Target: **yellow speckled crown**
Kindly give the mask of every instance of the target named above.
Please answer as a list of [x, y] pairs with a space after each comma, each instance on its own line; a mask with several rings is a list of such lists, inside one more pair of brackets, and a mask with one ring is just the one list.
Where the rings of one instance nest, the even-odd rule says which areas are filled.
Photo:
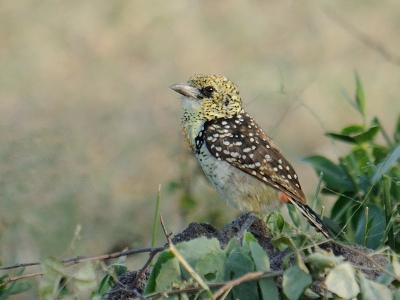
[[[235, 84], [230, 81], [227, 77], [216, 75], [205, 75], [197, 74], [189, 79], [188, 83], [192, 86], [197, 88], [201, 90], [208, 87], [212, 87], [215, 91], [208, 97], [207, 97], [202, 105], [207, 119], [211, 119], [216, 116], [220, 117], [233, 115], [240, 112], [242, 109], [242, 103], [238, 88]], [[219, 112], [218, 114], [215, 114], [215, 110]], [[206, 115], [208, 111], [211, 115]]]

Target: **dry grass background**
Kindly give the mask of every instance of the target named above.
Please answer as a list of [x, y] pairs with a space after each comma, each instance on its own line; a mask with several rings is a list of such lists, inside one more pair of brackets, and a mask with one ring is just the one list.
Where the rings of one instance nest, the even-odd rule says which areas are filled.
[[[178, 95], [169, 89], [170, 84], [186, 81], [194, 73], [226, 75], [239, 86], [246, 108], [278, 143], [297, 169], [304, 188], [309, 196], [313, 194], [317, 179], [310, 167], [297, 161], [301, 157], [319, 153], [335, 159], [345, 146], [331, 143], [323, 134], [325, 130], [338, 131], [343, 125], [362, 121], [343, 97], [342, 89], [353, 95], [355, 88], [353, 71], [357, 70], [362, 80], [367, 97], [367, 112], [369, 116], [379, 116], [388, 131], [392, 131], [400, 106], [400, 67], [360, 41], [326, 13], [328, 6], [391, 52], [400, 54], [400, 2], [393, 0], [371, 1], [238, 1], [182, 1], [178, 0], [158, 1], [141, 0], [121, 1], [43, 1], [21, 0], [0, 3], [0, 174], [0, 259], [7, 265], [18, 262], [35, 261], [46, 256], [68, 257], [78, 254], [101, 254], [120, 242], [136, 247], [149, 245], [155, 201], [159, 182], [162, 186], [162, 213], [170, 230], [180, 230], [191, 221], [200, 221], [196, 211], [184, 219], [179, 211], [180, 192], [167, 192], [168, 183], [196, 172], [192, 160], [186, 163], [188, 155], [180, 132], [181, 105]], [[224, 220], [238, 213], [233, 209], [226, 209], [223, 200], [215, 203], [216, 195], [201, 175], [195, 181], [195, 192], [200, 201], [214, 201], [210, 208], [230, 213]], [[81, 225], [80, 239], [71, 244], [77, 224]]]

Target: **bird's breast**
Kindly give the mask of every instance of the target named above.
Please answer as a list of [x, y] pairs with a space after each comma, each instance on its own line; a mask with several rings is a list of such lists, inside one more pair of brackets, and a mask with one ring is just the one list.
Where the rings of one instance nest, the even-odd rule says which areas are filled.
[[233, 178], [233, 173], [236, 168], [232, 166], [226, 161], [219, 160], [213, 156], [207, 148], [204, 142], [197, 150], [195, 154], [206, 176], [209, 180], [213, 186], [223, 198], [229, 198], [226, 188], [230, 185]]
[[195, 154], [206, 176], [222, 198], [224, 198], [229, 204], [234, 206], [240, 210], [245, 212], [266, 213], [276, 210], [280, 205], [277, 195], [277, 190], [267, 185], [258, 179], [238, 169], [226, 161], [215, 158], [208, 149], [204, 142]]

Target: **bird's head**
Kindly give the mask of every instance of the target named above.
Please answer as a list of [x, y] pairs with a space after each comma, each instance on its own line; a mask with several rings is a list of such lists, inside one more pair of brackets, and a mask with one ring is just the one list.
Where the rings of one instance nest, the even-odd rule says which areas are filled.
[[225, 118], [242, 112], [242, 102], [237, 87], [227, 78], [223, 76], [211, 75], [195, 75], [189, 79], [188, 83], [183, 83], [172, 85], [170, 88], [184, 96], [184, 100], [183, 107], [185, 112], [183, 121], [204, 120], [211, 120], [219, 118]]

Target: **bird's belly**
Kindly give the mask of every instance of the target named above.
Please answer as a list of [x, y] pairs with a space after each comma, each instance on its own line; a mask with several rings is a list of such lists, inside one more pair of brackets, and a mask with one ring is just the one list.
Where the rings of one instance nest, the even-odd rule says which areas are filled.
[[222, 198], [224, 198], [229, 204], [234, 206], [244, 212], [254, 212], [258, 214], [265, 214], [270, 213], [278, 209], [281, 205], [278, 196], [278, 191], [256, 178], [231, 165], [231, 164], [225, 161], [219, 160], [212, 156], [206, 147], [204, 145], [196, 156], [199, 161], [206, 176]]

